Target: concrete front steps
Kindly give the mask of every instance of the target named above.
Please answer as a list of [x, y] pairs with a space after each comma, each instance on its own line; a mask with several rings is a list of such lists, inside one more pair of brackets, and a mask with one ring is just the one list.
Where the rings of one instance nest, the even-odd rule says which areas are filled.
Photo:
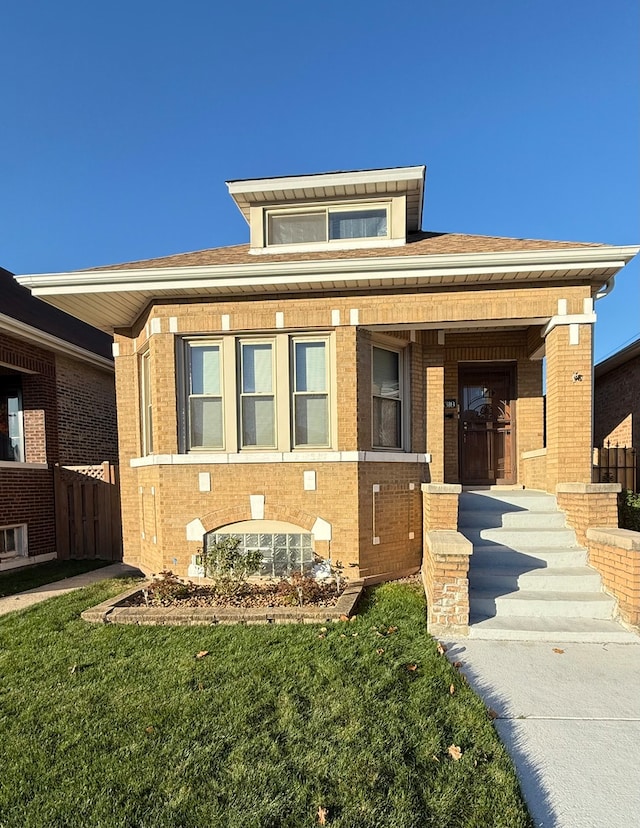
[[569, 642], [637, 642], [638, 638], [615, 621], [616, 601], [604, 592], [599, 572], [587, 565], [587, 551], [578, 545], [574, 531], [566, 525], [565, 514], [559, 510], [554, 496], [539, 491], [492, 488], [464, 491], [460, 496], [459, 529], [473, 544], [469, 575], [470, 619], [470, 637], [487, 639], [546, 640]]

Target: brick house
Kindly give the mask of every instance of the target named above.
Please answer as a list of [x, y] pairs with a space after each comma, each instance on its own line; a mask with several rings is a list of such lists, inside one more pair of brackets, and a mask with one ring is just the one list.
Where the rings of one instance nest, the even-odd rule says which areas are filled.
[[[559, 484], [590, 485], [592, 440], [592, 351], [595, 298], [639, 248], [422, 231], [424, 166], [227, 182], [229, 193], [249, 225], [250, 243], [74, 272], [18, 277], [37, 295], [113, 335], [118, 403], [125, 560], [153, 571], [168, 567], [182, 575], [198, 573], [198, 551], [215, 537], [233, 532], [247, 545], [263, 548], [265, 572], [285, 571], [317, 556], [341, 562], [350, 575], [382, 579], [418, 570], [428, 530], [456, 530], [459, 486], [514, 485], [555, 492]], [[580, 490], [566, 496], [565, 509], [584, 512]], [[547, 362], [545, 423], [542, 359]]]
[[640, 338], [596, 365], [594, 371], [594, 445], [602, 446], [609, 442], [622, 446], [633, 447], [640, 452]]
[[109, 336], [33, 297], [27, 289], [18, 285], [8, 270], [0, 270], [0, 571], [56, 558], [57, 553], [54, 499], [54, 465], [81, 465], [117, 461], [117, 437], [115, 407], [114, 370]]

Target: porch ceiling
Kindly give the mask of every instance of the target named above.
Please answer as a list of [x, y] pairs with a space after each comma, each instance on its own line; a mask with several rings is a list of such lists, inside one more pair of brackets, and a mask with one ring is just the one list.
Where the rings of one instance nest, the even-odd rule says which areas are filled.
[[32, 290], [33, 294], [59, 308], [105, 331], [132, 326], [147, 306], [154, 301], [229, 298], [307, 294], [317, 292], [346, 293], [367, 290], [422, 290], [452, 285], [464, 287], [488, 284], [527, 283], [531, 284], [568, 281], [578, 281], [600, 287], [619, 271], [638, 251], [638, 247], [598, 247], [553, 250], [447, 255], [408, 256], [273, 263], [260, 261], [254, 264], [82, 271], [18, 276], [16, 281]]

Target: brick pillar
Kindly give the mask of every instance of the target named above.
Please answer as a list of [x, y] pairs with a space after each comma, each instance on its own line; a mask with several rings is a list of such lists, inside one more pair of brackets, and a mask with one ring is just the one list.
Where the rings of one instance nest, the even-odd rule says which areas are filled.
[[558, 507], [567, 514], [567, 522], [576, 532], [578, 543], [583, 546], [588, 546], [587, 535], [587, 530], [592, 527], [618, 527], [618, 511], [617, 502], [618, 494], [621, 490], [621, 483], [561, 483], [556, 487]]
[[427, 622], [429, 632], [433, 635], [468, 635], [469, 619], [469, 583], [468, 579], [469, 559], [472, 552], [472, 543], [457, 532], [448, 530], [435, 530], [424, 533], [425, 538], [422, 571], [422, 578], [427, 598]]
[[426, 399], [426, 451], [431, 453], [432, 459], [429, 468], [431, 482], [444, 482], [444, 454], [445, 450], [444, 421], [444, 348], [440, 346], [425, 346], [423, 353], [425, 377]]
[[442, 529], [451, 530], [458, 530], [458, 502], [462, 488], [460, 484], [424, 483], [420, 485], [423, 495], [423, 531]]
[[588, 324], [555, 325], [546, 338], [547, 378], [546, 382], [547, 408], [546, 418], [547, 426], [547, 453], [546, 457], [547, 491], [554, 492], [558, 483], [569, 481], [573, 482], [590, 483], [592, 478], [592, 326]]

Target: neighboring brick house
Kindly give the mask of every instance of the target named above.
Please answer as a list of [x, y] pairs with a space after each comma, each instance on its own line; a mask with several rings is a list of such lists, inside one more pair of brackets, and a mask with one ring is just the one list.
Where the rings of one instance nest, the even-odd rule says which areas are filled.
[[117, 435], [115, 409], [114, 373], [110, 337], [32, 296], [28, 290], [18, 285], [8, 271], [0, 268], [0, 571], [55, 558], [57, 553], [54, 499], [54, 464], [75, 466], [117, 461]]
[[640, 453], [640, 338], [596, 365], [594, 369], [594, 446], [601, 447], [609, 444], [629, 447], [633, 447]]
[[[515, 484], [554, 491], [559, 483], [591, 483], [592, 336], [595, 300], [600, 290], [637, 252], [639, 248], [421, 231], [424, 166], [227, 182], [230, 193], [249, 225], [251, 243], [69, 273], [18, 277], [39, 296], [115, 336], [125, 560], [154, 571], [167, 567], [183, 575], [197, 572], [199, 549], [218, 534], [237, 533], [245, 545], [263, 548], [265, 571], [281, 572], [317, 554], [350, 567], [348, 574], [384, 578], [418, 569], [423, 555], [423, 527], [439, 528], [429, 484]], [[545, 427], [542, 357], [547, 359]], [[457, 504], [444, 523], [455, 523]]]

